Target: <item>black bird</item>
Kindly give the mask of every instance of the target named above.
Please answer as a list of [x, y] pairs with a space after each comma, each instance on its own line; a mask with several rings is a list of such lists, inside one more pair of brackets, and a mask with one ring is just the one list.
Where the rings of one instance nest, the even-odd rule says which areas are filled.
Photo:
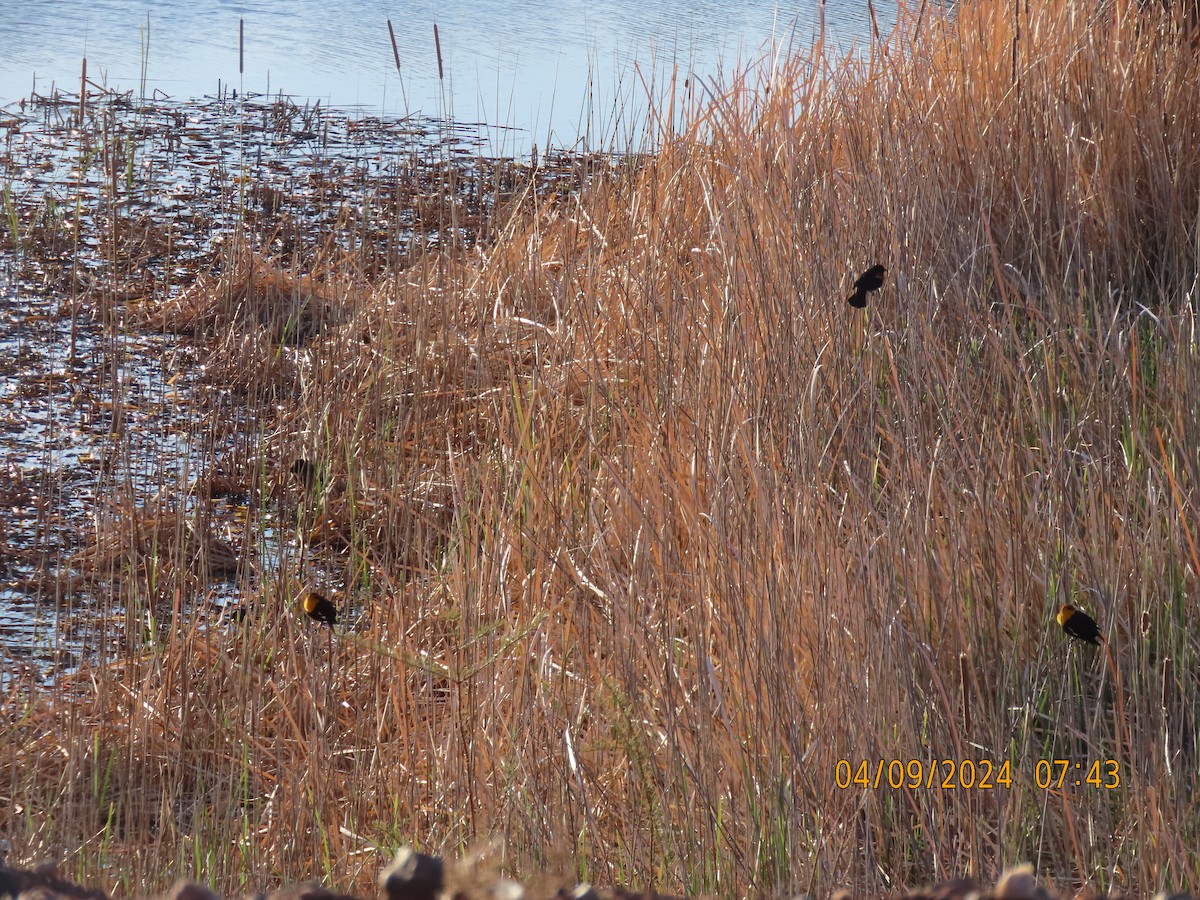
[[225, 606], [220, 617], [220, 621], [225, 623], [238, 624], [242, 623], [247, 617], [249, 613], [248, 607], [244, 604], [240, 604], [236, 606]]
[[302, 607], [307, 616], [317, 622], [331, 627], [337, 623], [337, 609], [331, 601], [322, 595], [312, 590], [306, 590], [302, 599]]
[[885, 274], [887, 270], [885, 266], [878, 264], [873, 266], [860, 275], [854, 284], [855, 290], [847, 299], [847, 303], [854, 308], [863, 309], [866, 305], [868, 293], [878, 290], [883, 284]]
[[1067, 635], [1078, 640], [1098, 646], [1105, 641], [1099, 630], [1096, 622], [1085, 612], [1069, 604], [1064, 604], [1056, 616], [1058, 622]]
[[315, 491], [319, 485], [321, 478], [321, 473], [318, 465], [304, 458], [297, 458], [290, 468], [290, 472], [297, 478], [307, 491]]

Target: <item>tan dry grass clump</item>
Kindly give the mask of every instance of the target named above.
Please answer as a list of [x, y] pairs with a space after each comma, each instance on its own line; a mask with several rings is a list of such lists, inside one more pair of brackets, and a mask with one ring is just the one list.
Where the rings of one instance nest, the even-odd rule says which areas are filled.
[[224, 253], [217, 272], [201, 273], [191, 285], [145, 314], [149, 322], [165, 330], [202, 336], [227, 336], [233, 332], [244, 334], [260, 330], [267, 345], [301, 345], [309, 342], [338, 317], [331, 291], [311, 274], [298, 275], [240, 246]]
[[[341, 481], [352, 632], [331, 638], [272, 612], [270, 639], [190, 634], [112, 674], [92, 673], [93, 694], [70, 708], [9, 702], [4, 716], [16, 763], [0, 764], [0, 792], [18, 797], [28, 844], [88, 843], [104, 828], [87, 804], [136, 802], [77, 781], [109, 770], [153, 793], [141, 819], [104, 840], [109, 857], [139, 847], [134, 883], [147, 886], [202, 847], [201, 876], [223, 887], [266, 865], [293, 879], [321, 870], [346, 887], [362, 879], [372, 846], [408, 839], [444, 849], [499, 831], [531, 868], [564, 849], [592, 879], [725, 895], [848, 884], [865, 893], [1000, 869], [1003, 859], [1028, 858], [1059, 879], [1148, 890], [1165, 875], [1182, 879], [1199, 835], [1194, 814], [1197, 591], [1197, 230], [1200, 177], [1197, 56], [1167, 12], [1059, 1], [1022, 8], [986, 1], [959, 9], [956, 24], [906, 12], [898, 38], [830, 69], [795, 54], [751, 71], [639, 168], [590, 182], [578, 196], [525, 207], [486, 251], [455, 257], [429, 255], [357, 300], [344, 321], [260, 385], [226, 339], [226, 362], [264, 409], [288, 396], [266, 439], [320, 458]], [[1118, 679], [1102, 660], [1068, 648], [1052, 625], [1056, 606], [1073, 596], [1086, 603], [1111, 640]], [[889, 265], [889, 281], [861, 315], [844, 307], [851, 277], [876, 260]], [[962, 788], [961, 761], [992, 762], [1012, 787]], [[1037, 785], [1054, 758], [1082, 763], [1081, 785]], [[1119, 760], [1120, 788], [1085, 783], [1092, 761]], [[50, 750], [27, 739], [33, 729], [60, 749], [46, 776], [24, 775]], [[883, 785], [837, 784], [861, 762]], [[80, 722], [114, 722], [101, 743]], [[885, 786], [896, 759], [904, 788]]]
[[236, 574], [240, 565], [237, 556], [229, 545], [215, 536], [205, 525], [181, 516], [177, 510], [168, 507], [160, 510], [112, 509], [97, 526], [88, 547], [73, 558], [72, 563], [87, 575], [102, 579], [117, 580], [132, 574], [147, 583], [165, 577], [169, 580], [175, 570], [202, 579]]

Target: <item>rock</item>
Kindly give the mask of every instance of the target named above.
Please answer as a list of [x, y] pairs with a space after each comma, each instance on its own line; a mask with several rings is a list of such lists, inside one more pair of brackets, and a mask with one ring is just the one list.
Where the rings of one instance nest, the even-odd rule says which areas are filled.
[[998, 900], [1050, 900], [1050, 896], [1038, 883], [1034, 875], [1032, 865], [1024, 864], [1005, 871], [994, 889], [993, 896]]
[[359, 900], [351, 895], [342, 894], [331, 891], [318, 884], [310, 882], [280, 888], [269, 895], [267, 900]]
[[26, 900], [107, 900], [107, 895], [101, 890], [82, 887], [58, 877], [56, 866], [51, 863], [43, 863], [31, 870], [0, 870], [0, 900], [10, 896]]
[[189, 882], [181, 879], [163, 896], [163, 900], [222, 900], [218, 896], [205, 886], [193, 882]]
[[392, 864], [380, 875], [380, 884], [389, 900], [434, 900], [442, 891], [445, 876], [444, 865], [440, 858], [421, 854], [408, 847], [403, 847], [398, 850]]
[[489, 893], [493, 900], [523, 900], [525, 892], [524, 887], [519, 883], [513, 880], [505, 878], [499, 878], [490, 889]]

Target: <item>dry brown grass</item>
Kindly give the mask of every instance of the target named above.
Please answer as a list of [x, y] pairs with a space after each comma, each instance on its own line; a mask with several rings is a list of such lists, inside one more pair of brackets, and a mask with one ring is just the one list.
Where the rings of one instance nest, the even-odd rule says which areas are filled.
[[[1143, 890], [1196, 880], [1197, 573], [1200, 360], [1196, 336], [1200, 117], [1198, 56], [1168, 12], [1055, 0], [1022, 8], [986, 1], [959, 9], [956, 27], [916, 10], [902, 16], [904, 36], [829, 69], [793, 55], [729, 88], [649, 162], [592, 179], [581, 194], [520, 205], [487, 249], [424, 256], [377, 285], [322, 295], [334, 322], [289, 354], [214, 291], [212, 370], [255, 410], [261, 438], [241, 459], [260, 498], [297, 455], [321, 461], [329, 488], [284, 502], [300, 535], [333, 516], [351, 630], [329, 639], [291, 613], [291, 586], [315, 549], [285, 544], [249, 600], [252, 616], [234, 632], [180, 623], [164, 636], [129, 630], [114, 662], [89, 667], [48, 696], [32, 685], [5, 698], [0, 821], [28, 856], [68, 847], [73, 865], [132, 890], [163, 889], [181, 870], [231, 893], [254, 871], [361, 886], [397, 842], [451, 852], [500, 833], [526, 873], [552, 860], [594, 880], [737, 896], [751, 890], [884, 890], [969, 874], [993, 878], [1008, 861], [1030, 859], [1050, 879]], [[1012, 789], [838, 788], [840, 760], [1008, 760]], [[1037, 761], [1119, 759], [1121, 788], [1038, 789]], [[1072, 597], [1086, 604], [1110, 639], [1113, 661], [1066, 645], [1052, 614]], [[852, 276], [877, 260], [889, 265], [889, 282], [860, 315], [843, 304]]]

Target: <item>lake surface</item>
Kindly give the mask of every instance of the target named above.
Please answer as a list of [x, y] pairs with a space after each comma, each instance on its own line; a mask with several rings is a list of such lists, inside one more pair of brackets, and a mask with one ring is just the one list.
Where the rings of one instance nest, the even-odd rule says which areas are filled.
[[[390, 116], [421, 115], [488, 124], [496, 152], [524, 152], [533, 144], [602, 149], [613, 140], [621, 148], [644, 121], [648, 95], [660, 95], [674, 70], [678, 84], [701, 89], [774, 47], [810, 47], [823, 19], [830, 52], [847, 52], [868, 42], [873, 27], [867, 0], [797, 0], [791, 3], [658, 0], [518, 0], [506, 4], [481, 0], [239, 0], [159, 0], [0, 0], [0, 106], [54, 86], [77, 92], [83, 56], [91, 81], [111, 87], [183, 99], [215, 95], [220, 87], [260, 93], [283, 92], [297, 99]], [[878, 26], [885, 35], [896, 21], [894, 0], [881, 0], [873, 7]], [[397, 72], [387, 20], [393, 25], [400, 66]], [[239, 72], [239, 20], [244, 21], [243, 56]], [[436, 22], [441, 50], [442, 78], [433, 36]]]

